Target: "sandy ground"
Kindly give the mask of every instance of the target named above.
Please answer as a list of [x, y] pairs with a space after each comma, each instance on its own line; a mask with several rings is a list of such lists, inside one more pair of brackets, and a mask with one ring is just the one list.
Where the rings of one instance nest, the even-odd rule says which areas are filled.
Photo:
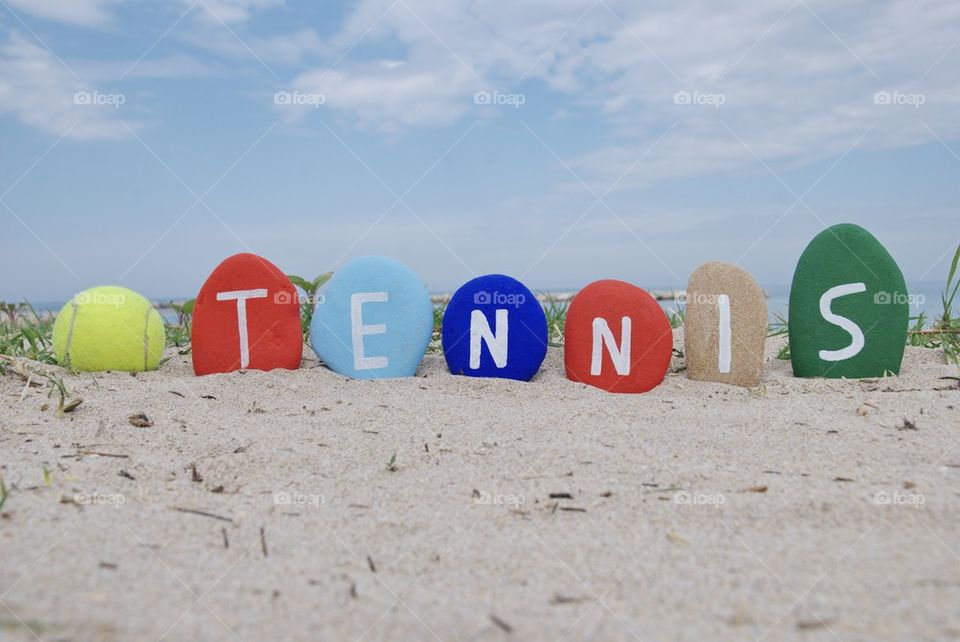
[[[764, 386], [753, 391], [691, 381], [676, 373], [650, 394], [615, 396], [564, 379], [561, 350], [553, 350], [533, 383], [452, 377], [440, 357], [428, 355], [417, 378], [384, 382], [348, 381], [307, 360], [299, 372], [250, 372], [194, 378], [188, 357], [176, 356], [157, 373], [67, 377], [83, 404], [64, 419], [55, 418], [44, 389], [28, 389], [12, 373], [0, 378], [0, 472], [12, 490], [0, 518], [0, 639], [5, 640], [761, 640], [956, 640], [960, 635], [960, 393], [941, 352], [908, 348], [902, 376], [878, 381], [799, 380], [774, 356], [778, 343], [770, 340]], [[128, 415], [143, 412], [154, 422], [150, 428], [131, 425]]]

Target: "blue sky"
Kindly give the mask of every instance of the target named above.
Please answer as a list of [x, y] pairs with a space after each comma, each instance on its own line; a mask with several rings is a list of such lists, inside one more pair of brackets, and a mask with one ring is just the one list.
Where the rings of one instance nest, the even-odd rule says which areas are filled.
[[536, 288], [577, 287], [599, 278], [622, 278], [647, 287], [683, 285], [697, 264], [716, 259], [738, 262], [764, 284], [788, 283], [803, 246], [827, 224], [855, 221], [874, 232], [898, 260], [909, 283], [943, 280], [958, 237], [960, 10], [956, 1], [629, 2], [616, 0], [532, 2], [385, 0], [327, 3], [274, 0], [0, 0], [0, 267], [1, 299], [61, 300], [86, 287], [117, 282], [155, 298], [193, 295], [218, 261], [241, 250], [260, 253], [288, 272], [314, 276], [361, 254], [388, 254], [412, 266], [434, 290], [451, 290], [478, 273], [505, 272]]

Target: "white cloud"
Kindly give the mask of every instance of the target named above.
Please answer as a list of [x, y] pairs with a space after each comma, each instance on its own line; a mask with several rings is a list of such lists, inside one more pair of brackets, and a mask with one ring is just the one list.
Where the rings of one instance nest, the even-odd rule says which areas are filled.
[[98, 26], [109, 22], [112, 16], [108, 10], [111, 4], [116, 4], [119, 0], [5, 0], [15, 8], [36, 17], [83, 26]]
[[[323, 70], [302, 74], [292, 84], [292, 89], [303, 94], [321, 94], [325, 105], [349, 116], [357, 124], [364, 128], [392, 133], [398, 133], [409, 127], [447, 126], [461, 118], [472, 105], [471, 93], [476, 81], [469, 71], [454, 63], [449, 64], [442, 70], [416, 62], [381, 61], [365, 65], [352, 65], [350, 73], [336, 70]], [[308, 112], [310, 108], [304, 107], [298, 113]]]
[[[242, 23], [249, 20], [253, 12], [260, 10], [283, 6], [285, 0], [204, 0], [199, 9], [207, 19], [228, 24]], [[182, 0], [184, 6], [189, 7], [193, 5], [196, 0]]]
[[[78, 79], [51, 54], [36, 44], [20, 36], [14, 35], [0, 45], [0, 113], [9, 113], [24, 123], [55, 135], [77, 140], [93, 140], [97, 139], [116, 140], [129, 136], [130, 132], [120, 120], [126, 97], [121, 94], [96, 89]], [[134, 130], [140, 125], [136, 122], [127, 121]]]
[[121, 79], [125, 80], [138, 79], [174, 79], [178, 80], [222, 75], [228, 72], [224, 65], [198, 60], [196, 57], [184, 54], [161, 55], [148, 56], [142, 59], [71, 59], [69, 65], [82, 78], [92, 83], [113, 83]]
[[307, 57], [328, 52], [314, 29], [307, 28], [295, 32], [266, 36], [232, 33], [221, 24], [202, 21], [177, 36], [182, 40], [193, 46], [221, 57], [244, 60], [255, 60], [254, 56], [268, 64], [295, 65], [300, 63]]
[[285, 0], [203, 0], [198, 4], [196, 0], [181, 0], [183, 16], [190, 15], [177, 29], [174, 37], [192, 46], [220, 57], [239, 60], [253, 60], [263, 64], [275, 75], [271, 65], [298, 65], [306, 58], [330, 52], [329, 46], [325, 46], [315, 29], [306, 27], [291, 32], [266, 34], [251, 32], [257, 26], [256, 13], [286, 7]]
[[259, 56], [265, 60], [289, 65], [300, 63], [306, 56], [323, 51], [323, 45], [317, 33], [312, 29], [304, 29], [297, 32], [266, 37], [252, 37], [247, 39], [250, 47]]
[[[344, 58], [330, 71], [321, 68], [298, 75], [291, 87], [325, 93], [327, 107], [362, 126], [396, 132], [411, 127], [447, 126], [474, 109], [470, 96], [480, 88], [519, 92], [531, 81], [542, 82], [571, 106], [592, 109], [616, 140], [568, 162], [601, 190], [622, 175], [666, 128], [676, 126], [620, 184], [630, 186], [664, 178], [737, 170], [757, 163], [754, 154], [771, 163], [804, 163], [841, 154], [861, 137], [859, 148], [880, 148], [924, 144], [938, 137], [950, 139], [960, 136], [954, 73], [960, 46], [953, 49], [960, 29], [960, 5], [953, 0], [858, 0], [842, 5], [820, 0], [725, 4], [704, 0], [692, 3], [565, 0], [535, 7], [499, 2], [408, 0], [362, 0], [330, 41], [342, 52], [360, 40], [365, 47], [378, 44], [403, 51], [399, 64]], [[892, 105], [875, 100], [876, 92], [888, 92]], [[676, 104], [675, 93], [690, 96], [690, 104]]]

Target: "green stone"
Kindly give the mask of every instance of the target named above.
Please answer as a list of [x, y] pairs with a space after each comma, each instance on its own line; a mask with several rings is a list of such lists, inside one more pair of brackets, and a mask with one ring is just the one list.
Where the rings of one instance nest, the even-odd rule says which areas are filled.
[[878, 240], [866, 230], [854, 224], [839, 224], [826, 229], [814, 238], [800, 257], [792, 282], [789, 307], [789, 340], [794, 376], [801, 377], [857, 378], [883, 376], [887, 373], [899, 374], [909, 323], [908, 296], [903, 276], [896, 262]]

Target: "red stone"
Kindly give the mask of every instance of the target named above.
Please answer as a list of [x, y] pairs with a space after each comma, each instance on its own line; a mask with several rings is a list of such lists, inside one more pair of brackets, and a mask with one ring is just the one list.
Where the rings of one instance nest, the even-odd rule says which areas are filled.
[[[564, 354], [567, 375], [570, 380], [581, 382], [612, 392], [623, 393], [638, 393], [648, 391], [662, 382], [669, 366], [673, 347], [672, 329], [666, 316], [655, 299], [642, 289], [626, 282], [615, 280], [602, 280], [591, 283], [580, 291], [570, 303], [566, 320]], [[599, 330], [598, 359], [594, 355], [594, 324], [599, 319]], [[629, 354], [623, 338], [624, 316], [629, 320]]]
[[[196, 300], [192, 328], [192, 351], [195, 374], [200, 375], [244, 369], [271, 370], [277, 368], [298, 369], [302, 354], [303, 340], [298, 293], [290, 281], [275, 265], [257, 255], [242, 253], [228, 258], [215, 268], [202, 287]], [[246, 318], [247, 351], [242, 350], [240, 318], [241, 298]]]

